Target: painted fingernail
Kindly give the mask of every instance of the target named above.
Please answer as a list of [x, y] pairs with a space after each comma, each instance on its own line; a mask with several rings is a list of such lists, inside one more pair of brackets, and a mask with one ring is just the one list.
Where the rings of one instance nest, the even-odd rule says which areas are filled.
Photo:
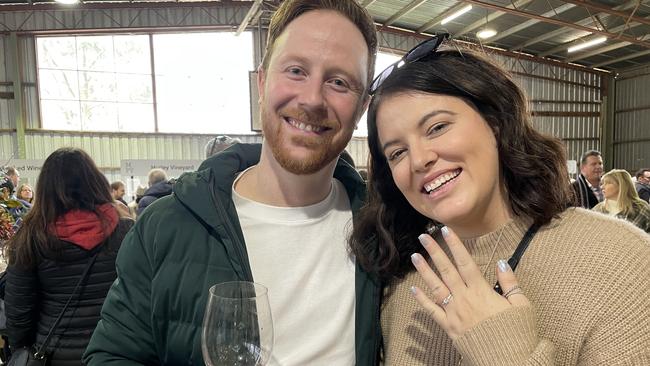
[[443, 226], [441, 229], [441, 231], [443, 235], [443, 237], [447, 238], [449, 234], [449, 230], [447, 226]]
[[411, 255], [411, 259], [413, 264], [417, 265], [417, 264], [421, 263], [422, 257], [417, 253], [415, 253]]
[[414, 296], [417, 292], [417, 290], [415, 286], [411, 286], [410, 289], [411, 292]]
[[497, 263], [499, 271], [503, 273], [508, 272], [510, 269], [510, 267], [507, 261], [503, 259], [502, 259], [497, 262]]
[[424, 234], [420, 234], [418, 237], [418, 239], [422, 245], [426, 245], [426, 235]]

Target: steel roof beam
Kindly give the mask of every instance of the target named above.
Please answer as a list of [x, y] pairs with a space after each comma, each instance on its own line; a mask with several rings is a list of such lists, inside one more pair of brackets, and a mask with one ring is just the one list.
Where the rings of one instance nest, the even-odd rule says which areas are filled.
[[[475, 22], [464, 28], [460, 31], [455, 33], [454, 36], [458, 37], [470, 32], [506, 14], [505, 12], [501, 11], [496, 11], [487, 15], [485, 20], [480, 20]], [[512, 4], [508, 5], [507, 8], [516, 9], [521, 7], [531, 2], [533, 0], [520, 0]]]
[[237, 29], [235, 35], [238, 36], [247, 28], [251, 20], [258, 12], [261, 4], [262, 4], [263, 0], [255, 0], [244, 18]]
[[396, 20], [412, 11], [427, 1], [428, 0], [414, 0], [409, 4], [404, 7], [399, 11], [393, 15], [388, 19], [384, 22], [384, 26], [388, 26], [394, 23]]
[[567, 3], [581, 6], [585, 8], [595, 10], [606, 14], [618, 16], [626, 19], [629, 21], [635, 21], [644, 24], [650, 25], [650, 19], [641, 18], [634, 16], [623, 11], [618, 10], [615, 8], [611, 8], [597, 4], [582, 0], [562, 0]]
[[556, 19], [544, 17], [539, 15], [513, 9], [509, 9], [501, 6], [488, 3], [478, 0], [465, 0], [465, 2], [473, 4], [485, 8], [504, 11], [515, 15], [528, 18], [541, 20], [543, 22], [565, 27], [584, 31], [626, 41], [645, 47], [650, 48], [650, 42], [643, 41], [636, 38], [625, 35], [618, 35], [607, 32]]
[[[599, 52], [605, 52], [613, 50], [619, 48], [624, 47], [630, 44], [630, 42], [621, 42], [614, 44], [618, 47], [611, 47], [615, 45], [608, 45], [592, 51], [576, 55], [566, 60], [569, 62], [593, 56]], [[558, 46], [539, 55], [541, 57], [561, 51], [563, 49], [568, 48], [570, 44], [574, 43], [577, 44], [576, 40], [572, 40], [571, 42], [566, 42]], [[616, 33], [641, 25], [641, 23], [635, 22], [631, 22], [633, 23], [620, 25], [609, 30], [610, 33]], [[648, 35], [638, 38], [644, 40], [648, 40]], [[646, 17], [646, 19], [650, 20], [650, 17]], [[585, 38], [584, 36], [579, 38]]]
[[603, 62], [592, 65], [590, 66], [593, 67], [600, 67], [632, 59], [638, 57], [644, 56], [650, 54], [650, 50], [645, 50], [647, 51], [643, 51], [625, 56], [619, 58], [613, 59]]
[[[498, 40], [520, 31], [542, 21], [535, 19], [531, 19], [517, 26], [511, 28], [503, 32], [499, 32], [497, 35], [486, 40], [486, 41], [490, 42], [494, 42]], [[545, 13], [540, 16], [547, 17], [551, 17], [566, 11], [575, 7], [575, 5], [571, 4], [564, 4], [559, 7]]]
[[[561, 28], [531, 39], [527, 41], [510, 48], [510, 50], [520, 50], [525, 48], [529, 46], [560, 35], [570, 32], [572, 30], [565, 28]], [[631, 0], [626, 3], [615, 8], [619, 10], [624, 10], [636, 5], [638, 0]], [[585, 26], [590, 24], [594, 21], [591, 17], [587, 17], [575, 22], [575, 24]], [[600, 13], [596, 15], [604, 15]]]
[[465, 1], [461, 1], [453, 6], [449, 8], [445, 11], [426, 23], [416, 30], [416, 33], [421, 33], [431, 28], [439, 23], [444, 19], [455, 12], [465, 7], [466, 5]]

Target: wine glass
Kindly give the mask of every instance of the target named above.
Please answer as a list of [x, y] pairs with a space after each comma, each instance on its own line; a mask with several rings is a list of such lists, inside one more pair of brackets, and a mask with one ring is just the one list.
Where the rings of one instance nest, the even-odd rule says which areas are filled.
[[233, 281], [214, 285], [209, 290], [209, 297], [205, 312], [202, 331], [202, 352], [205, 363], [209, 366], [259, 366], [266, 365], [270, 358], [274, 340], [272, 319], [267, 288], [260, 284], [242, 281]]

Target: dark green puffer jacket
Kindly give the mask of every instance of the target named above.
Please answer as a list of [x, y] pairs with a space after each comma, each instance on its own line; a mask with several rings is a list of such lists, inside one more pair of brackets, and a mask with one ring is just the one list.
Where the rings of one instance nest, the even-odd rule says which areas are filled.
[[[258, 162], [261, 149], [260, 145], [238, 144], [204, 162], [197, 172], [183, 174], [175, 184], [173, 194], [155, 201], [143, 214], [123, 241], [116, 263], [118, 276], [105, 301], [100, 320], [84, 356], [84, 361], [91, 365], [204, 365], [201, 350], [201, 327], [209, 287], [216, 283], [237, 280], [253, 280], [242, 233], [235, 208], [231, 198], [231, 187], [237, 173]], [[360, 269], [357, 264], [355, 285], [356, 289], [355, 344], [357, 365], [377, 365], [381, 340], [379, 317], [380, 288], [378, 282]], [[359, 175], [347, 163], [339, 161], [334, 175], [346, 188], [354, 215], [358, 212], [365, 196], [365, 187]], [[318, 309], [314, 309], [314, 316], [318, 316]]]

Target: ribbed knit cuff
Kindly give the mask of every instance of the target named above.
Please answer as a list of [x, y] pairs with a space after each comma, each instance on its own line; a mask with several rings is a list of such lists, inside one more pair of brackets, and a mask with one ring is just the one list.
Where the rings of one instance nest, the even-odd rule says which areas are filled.
[[531, 305], [514, 307], [485, 320], [470, 329], [455, 341], [454, 345], [469, 365], [481, 366], [520, 365], [524, 363], [535, 350], [538, 339], [535, 326], [535, 316]]

